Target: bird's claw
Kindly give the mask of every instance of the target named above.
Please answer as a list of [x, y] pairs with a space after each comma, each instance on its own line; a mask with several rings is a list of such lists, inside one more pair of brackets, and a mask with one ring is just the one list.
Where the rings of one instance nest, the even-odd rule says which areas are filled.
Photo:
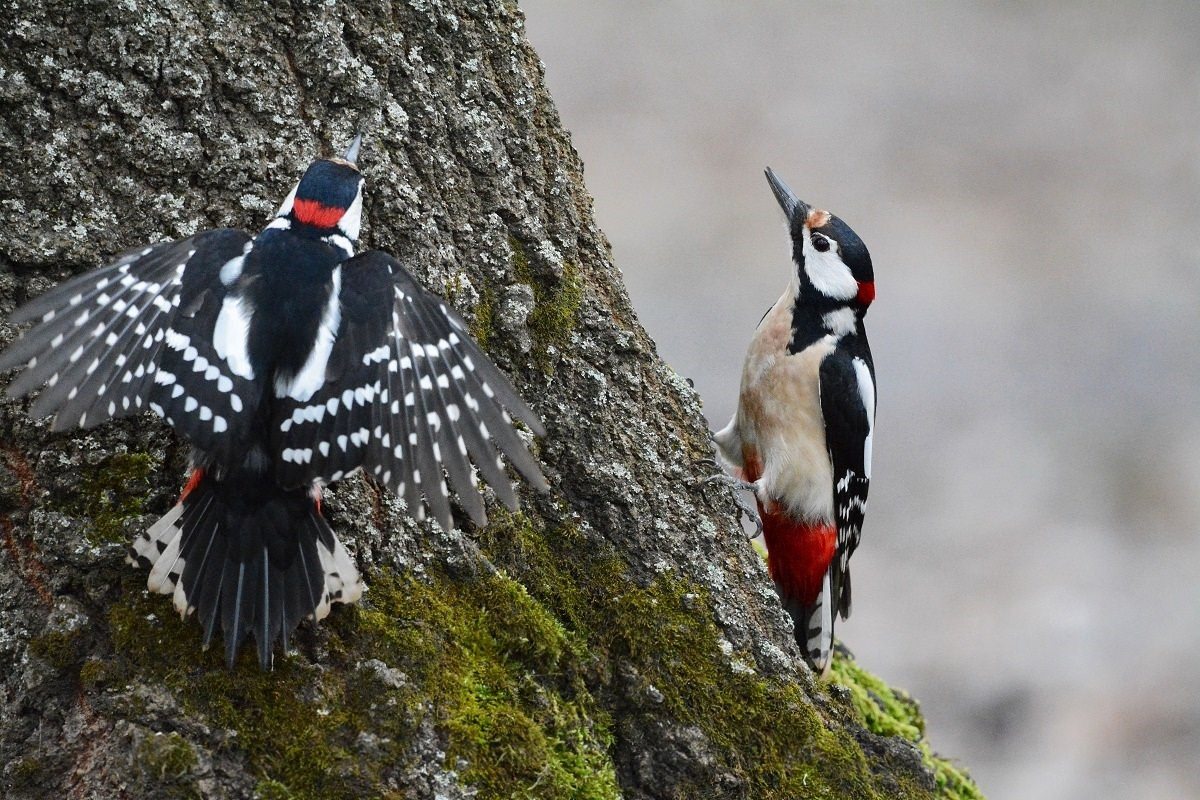
[[739, 512], [753, 521], [755, 528], [755, 534], [747, 538], [752, 539], [762, 534], [763, 530], [762, 521], [755, 504], [749, 502], [738, 492], [747, 491], [756, 494], [758, 487], [754, 483], [740, 480], [724, 472], [719, 472], [701, 480], [700, 484], [719, 484], [730, 489], [732, 499]]

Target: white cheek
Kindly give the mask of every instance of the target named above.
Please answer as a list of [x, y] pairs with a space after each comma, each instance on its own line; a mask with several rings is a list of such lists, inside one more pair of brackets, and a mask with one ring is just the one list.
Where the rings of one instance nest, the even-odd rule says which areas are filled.
[[293, 207], [295, 197], [300, 183], [298, 181], [289, 194], [285, 198], [275, 216], [280, 217], [284, 216], [290, 213]]
[[362, 202], [363, 194], [361, 181], [360, 181], [356, 198], [338, 222], [338, 227], [344, 236], [352, 242], [357, 240], [361, 224]]
[[806, 235], [803, 243], [804, 269], [815, 289], [827, 297], [846, 300], [856, 297], [858, 292], [858, 284], [851, 271], [842, 261], [835, 245], [825, 252], [818, 251], [812, 244], [810, 237]]

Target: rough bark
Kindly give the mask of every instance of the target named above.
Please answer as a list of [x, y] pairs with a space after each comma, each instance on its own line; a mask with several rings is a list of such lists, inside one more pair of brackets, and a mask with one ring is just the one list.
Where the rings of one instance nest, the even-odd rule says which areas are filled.
[[833, 684], [816, 683], [804, 668], [759, 556], [741, 534], [728, 494], [699, 483], [712, 470], [697, 394], [660, 360], [633, 312], [584, 188], [581, 162], [563, 131], [514, 3], [435, 0], [336, 2], [91, 2], [14, 0], [5, 11], [0, 71], [0, 312], [126, 248], [219, 225], [258, 229], [312, 157], [365, 130], [366, 243], [398, 254], [431, 288], [445, 293], [548, 424], [537, 451], [554, 488], [513, 516], [491, 502], [492, 524], [448, 532], [416, 522], [360, 475], [335, 487], [326, 506], [372, 587], [360, 607], [340, 608], [322, 626], [303, 625], [297, 650], [264, 674], [248, 653], [228, 672], [218, 648], [202, 653], [199, 628], [144, 591], [145, 576], [121, 560], [131, 535], [170, 507], [182, 477], [185, 449], [163, 424], [148, 417], [61, 436], [27, 417], [23, 403], [0, 403], [0, 785], [6, 797], [566, 797], [599, 798], [977, 796], [965, 777], [930, 753], [915, 706], [839, 656]]

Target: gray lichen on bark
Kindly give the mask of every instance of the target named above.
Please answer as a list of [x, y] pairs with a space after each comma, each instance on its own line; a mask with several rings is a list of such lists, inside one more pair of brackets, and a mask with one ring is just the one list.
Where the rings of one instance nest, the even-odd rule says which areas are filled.
[[121, 563], [128, 537], [171, 506], [187, 453], [165, 426], [149, 417], [55, 437], [19, 403], [0, 402], [0, 764], [5, 796], [190, 797], [879, 797], [976, 796], [961, 774], [931, 757], [915, 707], [840, 660], [843, 689], [816, 684], [804, 669], [760, 558], [743, 538], [728, 497], [702, 487], [708, 446], [698, 396], [662, 362], [637, 321], [583, 186], [581, 163], [561, 125], [514, 3], [423, 0], [406, 2], [14, 2], [4, 14], [0, 80], [0, 312], [127, 248], [223, 225], [258, 229], [310, 160], [365, 130], [365, 243], [392, 252], [471, 320], [474, 333], [542, 415], [550, 433], [535, 446], [554, 489], [512, 516], [496, 506], [488, 528], [446, 532], [408, 519], [399, 503], [359, 476], [332, 489], [327, 509], [372, 585], [360, 608], [339, 608], [326, 624], [302, 629], [298, 650], [267, 675], [245, 658], [232, 673], [200, 648], [199, 628], [174, 618], [168, 601], [144, 595], [144, 577]]

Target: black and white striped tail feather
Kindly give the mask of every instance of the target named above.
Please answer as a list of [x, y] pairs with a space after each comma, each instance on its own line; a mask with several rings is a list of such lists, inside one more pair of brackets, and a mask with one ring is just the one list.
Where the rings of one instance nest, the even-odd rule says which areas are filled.
[[236, 508], [220, 485], [206, 477], [173, 509], [133, 541], [128, 562], [151, 567], [147, 585], [151, 591], [173, 595], [174, 606], [184, 618], [195, 613], [204, 628], [204, 648], [208, 647], [218, 627], [222, 630], [227, 662], [231, 668], [241, 645], [249, 635], [255, 639], [261, 666], [266, 669], [272, 665], [274, 641], [281, 640], [286, 652], [290, 635], [304, 617], [319, 620], [328, 615], [334, 602], [356, 603], [364, 588], [353, 560], [309, 499], [298, 492], [280, 493], [249, 510]]
[[794, 622], [795, 638], [809, 667], [819, 674], [824, 675], [829, 668], [833, 647], [834, 609], [837, 601], [831, 595], [830, 572], [826, 571], [821, 589], [813, 604], [805, 604], [792, 601], [785, 601], [784, 605]]

